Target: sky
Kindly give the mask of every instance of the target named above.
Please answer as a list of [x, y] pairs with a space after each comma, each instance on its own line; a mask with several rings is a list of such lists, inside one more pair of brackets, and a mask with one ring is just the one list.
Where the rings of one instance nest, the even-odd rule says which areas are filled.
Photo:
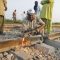
[[[12, 19], [12, 14], [15, 8], [17, 11], [17, 19], [21, 19], [23, 12], [24, 11], [26, 11], [30, 9], [33, 9], [34, 3], [34, 1], [38, 1], [38, 2], [41, 8], [41, 3], [40, 5], [41, 0], [7, 0], [7, 5], [8, 9], [5, 13], [5, 17], [9, 19]], [[54, 0], [54, 4], [52, 17], [52, 22], [60, 22], [60, 6], [59, 8], [60, 4], [60, 0]]]

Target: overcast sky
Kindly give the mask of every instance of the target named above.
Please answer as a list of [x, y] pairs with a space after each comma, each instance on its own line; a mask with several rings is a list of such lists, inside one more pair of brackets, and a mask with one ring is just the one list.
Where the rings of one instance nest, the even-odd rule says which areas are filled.
[[[15, 8], [17, 11], [17, 18], [20, 19], [21, 17], [21, 13], [22, 15], [23, 11], [27, 11], [29, 9], [33, 9], [34, 3], [34, 1], [37, 1], [35, 0], [7, 0], [8, 5], [7, 3], [8, 9], [8, 11], [7, 9], [5, 16], [7, 17], [5, 18], [10, 18], [11, 20], [12, 16], [12, 12], [14, 11]], [[53, 15], [52, 20], [54, 22], [60, 22], [60, 6], [59, 8], [60, 4], [60, 0], [54, 0]], [[41, 7], [40, 2], [42, 0], [37, 0], [39, 3], [39, 4]]]

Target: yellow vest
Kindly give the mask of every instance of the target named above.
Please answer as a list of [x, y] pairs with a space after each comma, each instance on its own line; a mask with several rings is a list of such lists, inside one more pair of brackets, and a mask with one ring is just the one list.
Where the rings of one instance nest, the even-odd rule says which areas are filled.
[[[42, 5], [42, 9], [40, 13], [40, 17], [43, 18], [50, 20], [51, 20], [52, 16], [53, 2], [55, 1], [51, 0], [50, 1], [50, 3], [45, 3], [47, 4]], [[42, 1], [43, 1], [44, 0], [42, 0]]]
[[55, 1], [53, 0], [48, 0], [53, 3]]
[[4, 4], [3, 0], [0, 0], [0, 15], [3, 15], [4, 17]]
[[54, 0], [42, 0], [43, 3], [45, 1], [54, 2]]

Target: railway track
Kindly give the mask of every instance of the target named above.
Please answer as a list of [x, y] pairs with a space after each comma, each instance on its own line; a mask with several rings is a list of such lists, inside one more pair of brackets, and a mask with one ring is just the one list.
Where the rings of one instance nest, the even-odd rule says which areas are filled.
[[52, 40], [59, 39], [60, 37], [60, 32], [55, 32], [50, 34], [49, 34], [48, 38], [50, 39], [48, 40]]
[[44, 42], [45, 43], [56, 48], [60, 48], [60, 32], [55, 32], [51, 34], [49, 34], [48, 38], [45, 39]]
[[[16, 40], [9, 40], [9, 41], [5, 41], [5, 42], [0, 43], [0, 55], [2, 55], [3, 56], [1, 60], [3, 60], [4, 57], [5, 59], [9, 60], [11, 58], [11, 60], [14, 60], [16, 57], [18, 58], [21, 59], [21, 58], [19, 58], [19, 56], [13, 52], [11, 52], [12, 51], [17, 49], [20, 48], [20, 46], [22, 46], [22, 39], [20, 38]], [[60, 42], [58, 42], [54, 40], [60, 37], [60, 33], [54, 33], [49, 35], [48, 39], [45, 39], [45, 42], [44, 42], [45, 44], [55, 47], [55, 48], [60, 48]], [[25, 41], [24, 41], [24, 46], [33, 46], [34, 44], [39, 44], [40, 41], [39, 39], [41, 36], [31, 36], [31, 39], [33, 38], [33, 39], [35, 39], [35, 40], [32, 41], [29, 39], [28, 38], [25, 38]], [[54, 38], [51, 37], [54, 36]], [[37, 41], [36, 39], [38, 39]], [[53, 41], [52, 39], [54, 39]], [[7, 52], [7, 55], [6, 55]], [[9, 57], [11, 57], [9, 58]], [[10, 53], [9, 52], [10, 52]], [[16, 55], [16, 56], [15, 56]], [[6, 57], [7, 56], [7, 57]]]
[[[22, 38], [17, 38], [19, 39], [13, 40], [14, 39], [2, 42], [0, 42], [0, 53], [10, 52], [8, 51], [12, 50], [15, 50], [21, 47], [19, 46], [22, 46]], [[45, 38], [44, 41], [45, 44], [52, 46], [56, 48], [60, 48], [60, 42], [58, 42], [59, 38], [60, 40], [60, 32], [55, 32], [53, 33], [48, 35], [48, 38]], [[30, 36], [30, 38], [26, 38], [23, 43], [24, 43], [24, 46], [32, 46], [30, 45], [34, 46], [32, 45], [37, 44], [42, 41], [40, 41], [41, 36], [43, 38], [40, 34], [40, 36], [36, 35], [38, 36]], [[35, 30], [36, 28], [32, 30], [28, 30], [28, 32], [31, 31]], [[11, 25], [9, 28], [5, 27], [8, 29], [11, 28]], [[14, 25], [12, 25], [12, 27], [13, 29]], [[16, 26], [17, 25], [15, 25], [15, 26]], [[55, 27], [54, 26], [54, 28], [55, 28]], [[25, 32], [26, 32], [26, 31], [25, 30]], [[32, 41], [32, 39], [33, 39], [33, 40]], [[57, 40], [57, 41], [56, 41], [56, 40]]]
[[[10, 40], [2, 42], [0, 42], [0, 52], [8, 51], [8, 50], [12, 49], [17, 48], [22, 45], [22, 38], [20, 38], [16, 40]], [[60, 33], [52, 33], [54, 34], [50, 34], [47, 39], [44, 39], [45, 42], [43, 42], [49, 45], [52, 45], [54, 48], [56, 45], [56, 48], [60, 48], [60, 42], [54, 40], [58, 39], [56, 40], [58, 40], [59, 37], [60, 39]], [[25, 41], [25, 43], [29, 43], [27, 44], [31, 43], [31, 45], [41, 42], [39, 39], [40, 39], [41, 35], [40, 36], [36, 35], [38, 36], [31, 36], [30, 38], [26, 38]]]

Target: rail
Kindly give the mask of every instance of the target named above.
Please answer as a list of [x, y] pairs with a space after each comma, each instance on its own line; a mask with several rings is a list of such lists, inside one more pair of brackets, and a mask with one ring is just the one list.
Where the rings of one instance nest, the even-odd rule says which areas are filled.
[[51, 40], [59, 39], [60, 37], [60, 32], [55, 32], [50, 34], [49, 34], [48, 38]]

